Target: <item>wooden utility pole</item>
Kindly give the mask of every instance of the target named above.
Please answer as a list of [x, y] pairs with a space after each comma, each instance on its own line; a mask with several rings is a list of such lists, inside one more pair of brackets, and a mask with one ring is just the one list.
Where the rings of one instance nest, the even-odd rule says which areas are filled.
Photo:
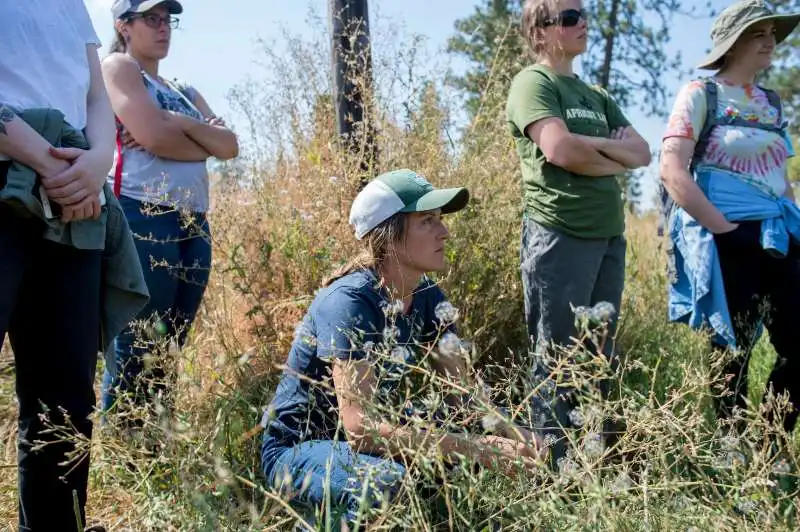
[[375, 142], [374, 114], [368, 112], [372, 97], [372, 68], [367, 0], [329, 0], [332, 43], [333, 97], [336, 115], [337, 131], [344, 145], [358, 160], [363, 185], [373, 176], [377, 160], [377, 148]]

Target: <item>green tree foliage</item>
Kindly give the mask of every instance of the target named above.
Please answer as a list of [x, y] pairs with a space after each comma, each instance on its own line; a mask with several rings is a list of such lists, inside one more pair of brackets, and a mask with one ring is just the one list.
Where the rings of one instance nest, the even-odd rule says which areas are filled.
[[[769, 87], [777, 91], [781, 97], [785, 117], [789, 122], [789, 130], [794, 137], [800, 136], [800, 30], [796, 30], [776, 49], [775, 61], [762, 82]], [[767, 2], [773, 10], [779, 13], [793, 13], [800, 12], [800, 0], [773, 0]]]
[[[800, 182], [800, 154], [789, 160], [788, 176], [791, 181]], [[798, 153], [798, 150], [800, 150], [800, 141], [795, 137], [793, 140], [793, 145], [795, 153]]]
[[[681, 56], [670, 56], [666, 51], [674, 14], [685, 14], [683, 0], [592, 0], [584, 3], [589, 16], [588, 51], [580, 57], [582, 70], [588, 81], [607, 89], [624, 109], [638, 104], [647, 115], [664, 116], [667, 110], [668, 86], [664, 83], [673, 75], [679, 75], [681, 66]], [[531, 61], [520, 33], [519, 22], [523, 0], [483, 0], [471, 15], [455, 22], [456, 34], [448, 41], [448, 50], [466, 59], [471, 66], [464, 75], [452, 77], [451, 82], [468, 94], [468, 110], [475, 116], [481, 105], [482, 99], [494, 86], [504, 86], [523, 65]]]
[[[666, 116], [668, 109], [668, 80], [680, 74], [681, 58], [667, 53], [666, 46], [669, 42], [674, 15], [685, 14], [683, 0], [591, 0], [583, 3], [589, 15], [588, 49], [580, 58], [581, 69], [587, 81], [605, 88], [623, 108], [639, 107], [649, 116]], [[519, 24], [523, 0], [483, 0], [469, 17], [458, 20], [455, 25], [456, 33], [448, 42], [448, 51], [467, 59], [470, 68], [462, 75], [451, 77], [451, 83], [466, 93], [468, 110], [472, 118], [480, 120], [481, 109], [489, 109], [488, 118], [494, 121], [505, 100], [506, 89], [513, 75], [532, 60], [520, 31]], [[636, 204], [641, 198], [641, 188], [633, 173], [623, 178], [629, 201]]]
[[521, 37], [520, 30], [521, 0], [484, 0], [469, 17], [455, 21], [456, 34], [448, 40], [447, 51], [464, 57], [469, 62], [469, 68], [462, 76], [451, 76], [449, 81], [453, 85], [467, 94], [467, 109], [472, 118], [478, 117], [480, 109], [503, 104], [505, 100], [505, 90], [514, 74], [529, 62], [526, 45]]

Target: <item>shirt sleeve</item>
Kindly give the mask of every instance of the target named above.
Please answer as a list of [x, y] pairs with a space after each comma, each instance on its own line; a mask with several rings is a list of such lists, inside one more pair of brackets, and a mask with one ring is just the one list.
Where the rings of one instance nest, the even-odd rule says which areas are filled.
[[663, 138], [680, 137], [698, 141], [707, 113], [705, 93], [705, 87], [703, 81], [692, 81], [686, 85], [679, 91], [669, 118], [668, 125]]
[[85, 4], [83, 0], [72, 0], [74, 4], [74, 23], [79, 35], [83, 40], [86, 45], [91, 44], [101, 48], [101, 42], [96, 32]]
[[512, 82], [509, 91], [507, 103], [507, 110], [509, 119], [524, 137], [527, 126], [543, 119], [555, 117], [562, 118], [563, 114], [555, 85], [542, 73], [535, 70], [526, 70], [519, 73]]
[[382, 313], [379, 314], [373, 303], [359, 291], [350, 289], [339, 289], [329, 294], [319, 305], [314, 315], [317, 347], [317, 356], [323, 360], [361, 360], [367, 356], [366, 342], [379, 343], [383, 333]]

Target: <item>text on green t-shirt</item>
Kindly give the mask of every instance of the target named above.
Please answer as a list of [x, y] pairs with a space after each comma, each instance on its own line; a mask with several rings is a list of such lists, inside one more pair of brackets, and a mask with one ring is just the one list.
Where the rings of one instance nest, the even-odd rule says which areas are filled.
[[560, 230], [570, 235], [585, 238], [609, 238], [624, 233], [624, 213], [622, 191], [616, 176], [598, 177], [582, 176], [548, 162], [541, 150], [525, 133], [526, 128], [533, 123], [546, 118], [561, 118], [570, 132], [586, 136], [609, 137], [612, 130], [630, 125], [620, 108], [603, 89], [589, 85], [576, 76], [561, 75], [542, 65], [534, 65], [524, 69], [515, 76], [510, 87], [507, 103], [507, 123], [515, 142], [521, 165], [523, 184], [525, 214], [542, 225]]

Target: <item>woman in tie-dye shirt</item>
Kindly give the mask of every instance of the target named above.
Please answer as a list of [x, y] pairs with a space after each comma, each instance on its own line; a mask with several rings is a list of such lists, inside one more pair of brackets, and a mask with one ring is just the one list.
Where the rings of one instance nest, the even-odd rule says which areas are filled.
[[[796, 28], [800, 15], [774, 15], [761, 0], [743, 0], [722, 11], [711, 31], [714, 47], [700, 68], [718, 71], [710, 80], [717, 93], [714, 125], [702, 155], [694, 153], [708, 115], [706, 79], [691, 81], [679, 91], [664, 137], [661, 164], [662, 182], [677, 206], [669, 221], [676, 269], [670, 288], [670, 319], [698, 328], [710, 329], [717, 352], [727, 347], [734, 348], [722, 374], [729, 389], [717, 403], [719, 417], [728, 418], [735, 414], [734, 406], [745, 407], [748, 354], [765, 324], [779, 359], [768, 380], [776, 395], [787, 391], [792, 405], [800, 401], [800, 343], [797, 339], [794, 315], [800, 304], [800, 217], [787, 176], [788, 159], [794, 155], [775, 99], [755, 83], [757, 76], [770, 66], [774, 48]], [[791, 432], [798, 416], [796, 409], [783, 417], [784, 430]]]

